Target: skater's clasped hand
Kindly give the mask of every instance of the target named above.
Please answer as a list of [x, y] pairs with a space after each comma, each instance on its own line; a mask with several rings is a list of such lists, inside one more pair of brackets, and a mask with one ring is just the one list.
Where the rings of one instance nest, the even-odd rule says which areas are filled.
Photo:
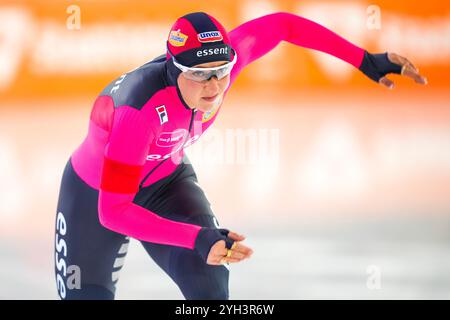
[[235, 241], [234, 242], [229, 250], [226, 246], [226, 242], [223, 240], [218, 241], [212, 246], [208, 256], [207, 263], [211, 265], [218, 265], [226, 263], [236, 263], [248, 258], [250, 258], [254, 251], [249, 247], [241, 243], [241, 241], [245, 240], [245, 236], [236, 233], [231, 231], [228, 233], [228, 237]]

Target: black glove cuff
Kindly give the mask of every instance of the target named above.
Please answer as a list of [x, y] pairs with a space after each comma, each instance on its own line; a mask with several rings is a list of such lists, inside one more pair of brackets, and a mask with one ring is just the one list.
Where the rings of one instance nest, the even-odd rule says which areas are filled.
[[359, 69], [362, 72], [368, 77], [374, 81], [377, 82], [388, 73], [392, 73], [401, 74], [402, 66], [391, 62], [388, 58], [388, 54], [387, 52], [379, 54], [370, 54], [369, 52], [365, 51], [363, 60]]
[[227, 248], [231, 249], [231, 246], [234, 241], [227, 237], [229, 230], [225, 229], [220, 229], [204, 227], [200, 229], [195, 241], [195, 245], [194, 249], [200, 254], [205, 262], [207, 261], [207, 258], [211, 248], [217, 241], [224, 240], [226, 243]]

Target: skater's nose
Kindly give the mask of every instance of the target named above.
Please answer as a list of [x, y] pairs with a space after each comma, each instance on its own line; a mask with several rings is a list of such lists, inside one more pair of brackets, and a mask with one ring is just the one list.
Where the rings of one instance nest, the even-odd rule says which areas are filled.
[[219, 90], [219, 81], [217, 77], [217, 76], [213, 75], [206, 83], [205, 91], [212, 93], [210, 96], [214, 95], [215, 93], [216, 95]]

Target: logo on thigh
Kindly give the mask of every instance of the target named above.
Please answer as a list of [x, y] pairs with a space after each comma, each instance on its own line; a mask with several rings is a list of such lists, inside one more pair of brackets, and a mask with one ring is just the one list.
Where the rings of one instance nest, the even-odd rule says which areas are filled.
[[65, 299], [67, 293], [67, 289], [71, 290], [74, 289], [81, 289], [81, 270], [79, 266], [75, 265], [69, 265], [68, 267], [66, 260], [68, 256], [68, 246], [66, 241], [64, 237], [67, 233], [67, 224], [64, 216], [62, 212], [58, 212], [56, 222], [55, 251], [55, 264], [57, 270], [56, 274], [56, 278], [57, 286], [58, 293], [61, 299]]
[[113, 267], [113, 271], [111, 277], [112, 280], [115, 285], [119, 280], [120, 272], [123, 266], [125, 261], [125, 257], [128, 251], [128, 250], [130, 239], [129, 237], [126, 237], [124, 242], [121, 245], [117, 253], [117, 255], [114, 261]]

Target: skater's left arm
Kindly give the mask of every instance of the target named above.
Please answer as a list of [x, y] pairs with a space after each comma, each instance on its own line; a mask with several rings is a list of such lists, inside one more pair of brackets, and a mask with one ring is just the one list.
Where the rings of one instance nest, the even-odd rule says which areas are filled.
[[282, 40], [299, 46], [327, 53], [348, 63], [358, 69], [371, 79], [392, 89], [394, 83], [384, 76], [390, 73], [398, 73], [413, 78], [417, 83], [426, 84], [426, 79], [419, 74], [417, 68], [405, 58], [393, 53], [372, 54], [354, 44], [327, 28], [309, 19], [286, 12], [277, 12], [248, 21], [229, 32], [231, 44], [237, 53], [237, 62], [233, 69], [231, 76], [231, 82], [233, 82], [242, 69], [249, 64], [274, 49]]

